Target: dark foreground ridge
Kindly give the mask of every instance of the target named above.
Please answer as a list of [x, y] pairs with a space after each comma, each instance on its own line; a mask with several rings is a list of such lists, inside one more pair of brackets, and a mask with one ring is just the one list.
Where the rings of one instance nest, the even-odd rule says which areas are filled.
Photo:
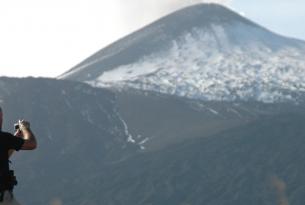
[[[56, 198], [66, 205], [79, 204], [104, 205], [166, 205], [170, 204], [181, 205], [217, 205], [221, 204], [232, 205], [274, 205], [280, 200], [286, 200], [289, 204], [303, 205], [305, 178], [304, 174], [305, 117], [304, 106], [291, 104], [275, 104], [261, 107], [262, 103], [254, 103], [231, 105], [224, 103], [208, 103], [195, 100], [191, 102], [182, 98], [142, 92], [120, 94], [101, 89], [92, 88], [86, 84], [48, 79], [18, 79], [0, 78], [0, 93], [1, 105], [5, 111], [7, 120], [4, 129], [9, 131], [16, 118], [27, 116], [39, 137], [40, 148], [31, 155], [16, 155], [16, 174], [20, 183], [16, 190], [16, 197], [25, 204], [39, 205], [48, 203]], [[134, 143], [127, 143], [126, 128], [121, 120], [124, 119], [130, 133], [136, 138], [141, 134], [145, 137], [149, 137], [152, 143], [142, 144], [148, 148], [142, 151]], [[208, 129], [218, 129], [234, 120], [237, 124], [233, 127], [228, 126], [224, 130], [206, 135]], [[185, 123], [193, 124], [191, 132], [180, 132]], [[24, 90], [31, 90], [26, 98]], [[150, 108], [159, 107], [159, 111]], [[163, 122], [157, 124], [158, 118]], [[244, 122], [238, 124], [237, 119]], [[179, 132], [179, 141], [176, 137]], [[238, 110], [227, 111], [234, 108]]]

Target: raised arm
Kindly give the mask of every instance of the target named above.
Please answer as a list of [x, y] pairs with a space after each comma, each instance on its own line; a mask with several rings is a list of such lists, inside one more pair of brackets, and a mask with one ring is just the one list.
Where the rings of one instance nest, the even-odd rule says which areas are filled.
[[30, 123], [26, 121], [22, 120], [23, 121], [19, 121], [19, 128], [22, 133], [21, 136], [24, 140], [25, 141], [21, 148], [21, 150], [32, 150], [37, 148], [37, 142], [35, 137], [33, 133], [30, 128]]

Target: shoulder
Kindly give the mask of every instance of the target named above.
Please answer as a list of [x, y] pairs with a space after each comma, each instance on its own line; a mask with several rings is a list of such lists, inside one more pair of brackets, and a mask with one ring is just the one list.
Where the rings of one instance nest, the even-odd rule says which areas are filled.
[[9, 138], [14, 137], [14, 135], [10, 133], [6, 132], [2, 132], [1, 130], [0, 135], [0, 140], [8, 139]]
[[10, 137], [14, 136], [12, 133], [0, 131], [0, 135], [2, 136], [6, 136]]
[[0, 143], [2, 147], [4, 147], [8, 149], [15, 149], [16, 151], [20, 150], [23, 144], [24, 144], [24, 140], [21, 138], [15, 136], [10, 133], [5, 132], [1, 132]]

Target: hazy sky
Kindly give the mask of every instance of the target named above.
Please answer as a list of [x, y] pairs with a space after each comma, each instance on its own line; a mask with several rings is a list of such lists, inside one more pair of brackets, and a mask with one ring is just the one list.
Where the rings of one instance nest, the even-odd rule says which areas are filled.
[[[195, 3], [205, 2], [201, 0], [25, 0], [0, 0], [0, 76], [36, 76], [54, 77], [61, 74], [103, 47], [156, 19], [179, 8]], [[268, 28], [278, 33], [289, 36], [299, 38], [305, 40], [305, 27], [303, 26], [305, 19], [305, 0], [214, 0], [214, 2], [222, 3], [243, 14], [247, 17]]]

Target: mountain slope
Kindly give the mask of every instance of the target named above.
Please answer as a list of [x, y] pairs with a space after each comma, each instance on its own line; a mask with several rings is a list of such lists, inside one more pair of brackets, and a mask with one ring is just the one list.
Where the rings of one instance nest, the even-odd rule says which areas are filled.
[[30, 152], [21, 151], [14, 154], [13, 164], [19, 183], [15, 190], [17, 198], [24, 204], [48, 204], [53, 198], [72, 197], [74, 193], [67, 190], [73, 182], [80, 197], [88, 185], [79, 183], [81, 179], [91, 177], [102, 172], [107, 165], [127, 158], [136, 153], [140, 147], [127, 141], [128, 135], [124, 122], [117, 110], [115, 95], [111, 92], [101, 89], [95, 89], [83, 83], [70, 82], [51, 79], [35, 79], [31, 78], [21, 79], [0, 78], [0, 104], [4, 112], [4, 130], [13, 132], [13, 124], [19, 119], [30, 120], [32, 128], [36, 135], [39, 144], [37, 150]]
[[60, 78], [86, 82], [94, 86], [124, 89], [133, 88], [144, 90], [154, 91], [197, 99], [225, 101], [242, 100], [247, 101], [252, 100], [266, 102], [299, 101], [305, 90], [305, 82], [302, 77], [305, 71], [304, 61], [305, 45], [303, 41], [287, 38], [277, 35], [222, 6], [213, 4], [200, 4], [183, 9], [161, 19], [98, 52], [64, 74]]
[[15, 153], [12, 161], [20, 184], [15, 189], [16, 196], [23, 204], [42, 205], [55, 200], [67, 205], [77, 204], [134, 205], [165, 205], [169, 204], [180, 205], [215, 205], [222, 204], [235, 205], [252, 204], [273, 205], [283, 199], [295, 205], [303, 205], [304, 158], [304, 133], [305, 113], [303, 104], [297, 105], [289, 103], [268, 104], [253, 102], [208, 102], [136, 90], [120, 93], [94, 88], [82, 83], [44, 79], [18, 79], [0, 78], [0, 103], [5, 112], [5, 123], [4, 130], [11, 130], [14, 122], [19, 118], [25, 118], [31, 121], [33, 129], [37, 135], [39, 146], [36, 151]]
[[[255, 204], [268, 205], [287, 204], [302, 205], [304, 201], [304, 183], [305, 179], [303, 174], [305, 170], [304, 164], [305, 154], [303, 150], [305, 141], [304, 134], [304, 127], [305, 119], [303, 114], [288, 114], [262, 118], [248, 125], [239, 127], [207, 138], [193, 139], [157, 152], [134, 156], [131, 160], [119, 163], [92, 181], [91, 192], [88, 198], [92, 199], [90, 204], [121, 205], [131, 204], [136, 205], [165, 205], [169, 204], [182, 205], [217, 205], [221, 204], [232, 205]], [[86, 199], [81, 199], [82, 204], [87, 204]], [[95, 189], [96, 185], [100, 189]], [[95, 199], [97, 195], [101, 196]]]
[[238, 127], [246, 126], [258, 120], [263, 117], [270, 117], [280, 115], [304, 112], [304, 106], [296, 106], [290, 103], [267, 104], [258, 102], [228, 102], [208, 101], [192, 100], [185, 98], [155, 93], [155, 92], [143, 92], [129, 89], [122, 92], [117, 92], [117, 104], [119, 113], [128, 126], [131, 137], [135, 143], [140, 145], [146, 151], [152, 151], [161, 150], [179, 143], [197, 138], [207, 138], [232, 129]]

